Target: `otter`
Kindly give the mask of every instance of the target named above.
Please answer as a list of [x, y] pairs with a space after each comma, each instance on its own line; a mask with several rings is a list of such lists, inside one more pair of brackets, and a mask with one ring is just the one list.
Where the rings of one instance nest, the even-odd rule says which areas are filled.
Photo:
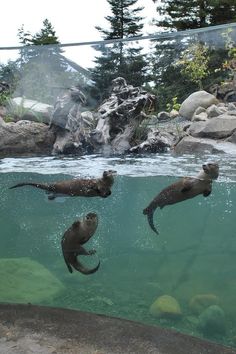
[[62, 251], [64, 259], [70, 273], [73, 273], [73, 268], [81, 273], [86, 275], [94, 273], [97, 271], [100, 265], [100, 260], [96, 268], [88, 269], [81, 264], [77, 257], [79, 255], [92, 255], [96, 253], [96, 250], [87, 250], [81, 246], [88, 241], [94, 234], [97, 228], [98, 224], [98, 218], [96, 213], [89, 212], [86, 216], [79, 220], [75, 221], [72, 225], [64, 234], [62, 238], [61, 243]]
[[98, 196], [104, 198], [108, 197], [111, 193], [111, 188], [114, 182], [114, 175], [117, 173], [113, 170], [103, 171], [103, 174], [101, 178], [93, 179], [79, 179], [65, 180], [56, 182], [48, 183], [34, 183], [26, 182], [17, 184], [9, 188], [10, 189], [16, 188], [24, 186], [31, 186], [45, 190], [49, 194], [48, 199], [52, 200], [59, 196], [69, 196], [96, 197]]
[[219, 172], [219, 167], [217, 163], [208, 163], [202, 165], [202, 169], [199, 174], [195, 177], [183, 177], [178, 181], [163, 189], [150, 203], [143, 211], [143, 214], [147, 216], [148, 221], [151, 228], [157, 235], [158, 232], [154, 225], [153, 219], [153, 215], [157, 207], [161, 209], [168, 205], [174, 204], [194, 197], [201, 194], [205, 197], [210, 196], [212, 189], [212, 181], [218, 178]]

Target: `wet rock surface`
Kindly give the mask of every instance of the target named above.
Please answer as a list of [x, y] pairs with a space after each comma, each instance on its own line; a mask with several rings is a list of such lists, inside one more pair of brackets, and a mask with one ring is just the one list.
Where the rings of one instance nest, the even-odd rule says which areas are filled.
[[130, 321], [78, 311], [29, 305], [9, 305], [0, 304], [0, 352], [6, 354], [23, 354], [27, 353], [60, 354], [119, 354], [130, 353], [141, 354], [145, 353], [152, 354], [235, 354], [236, 350], [210, 342], [163, 328], [144, 325]]

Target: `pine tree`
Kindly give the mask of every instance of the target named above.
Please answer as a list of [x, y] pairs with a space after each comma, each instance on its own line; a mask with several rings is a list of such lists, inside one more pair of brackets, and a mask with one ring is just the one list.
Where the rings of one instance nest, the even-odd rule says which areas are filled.
[[[97, 91], [101, 93], [101, 99], [107, 96], [111, 80], [116, 77], [121, 76], [125, 78], [129, 84], [133, 84], [135, 86], [142, 86], [146, 80], [146, 72], [147, 64], [144, 56], [142, 53], [142, 47], [136, 46], [132, 43], [117, 42], [111, 45], [103, 45], [96, 48], [100, 52], [100, 56], [96, 57], [95, 64], [95, 68], [92, 69], [92, 78], [95, 83]], [[109, 22], [110, 27], [108, 31], [100, 27], [96, 27], [103, 36], [104, 40], [119, 39], [133, 37], [140, 37], [143, 26], [141, 22], [143, 18], [139, 16], [139, 12], [144, 8], [140, 7], [134, 7], [138, 0], [107, 0], [111, 7], [112, 15], [104, 18]]]
[[184, 30], [198, 28], [225, 23], [234, 22], [236, 19], [236, 5], [235, 0], [195, 0], [191, 1], [187, 0], [161, 0], [160, 4], [157, 7], [157, 14], [163, 18], [156, 20], [156, 24], [160, 27], [164, 27], [166, 29]]
[[63, 52], [58, 45], [60, 43], [53, 27], [49, 20], [45, 19], [43, 22], [43, 26], [41, 30], [35, 34], [25, 31], [23, 25], [17, 33], [21, 43], [25, 46], [21, 50], [21, 55], [18, 61], [21, 68], [22, 78], [18, 86], [18, 94], [23, 95], [29, 98], [49, 103], [54, 103], [58, 93], [55, 87], [66, 86], [70, 85], [70, 74], [68, 71], [68, 64], [65, 59], [61, 54]]

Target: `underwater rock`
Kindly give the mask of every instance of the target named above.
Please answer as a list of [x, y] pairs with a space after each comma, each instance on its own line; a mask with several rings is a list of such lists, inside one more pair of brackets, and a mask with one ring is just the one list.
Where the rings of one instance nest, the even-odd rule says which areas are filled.
[[189, 306], [189, 307], [192, 313], [199, 315], [200, 314], [208, 307], [212, 305], [218, 305], [219, 303], [219, 299], [216, 295], [212, 294], [199, 294], [194, 296], [190, 299]]
[[177, 318], [181, 316], [182, 312], [179, 304], [175, 298], [171, 296], [167, 295], [162, 295], [156, 299], [150, 307], [150, 313], [155, 316], [160, 317], [173, 318]]
[[43, 301], [51, 301], [60, 291], [64, 290], [63, 284], [47, 269], [39, 263], [26, 257], [21, 258], [10, 258], [0, 259], [0, 302], [29, 303], [39, 303]]
[[199, 328], [205, 336], [213, 336], [224, 335], [226, 331], [225, 314], [221, 307], [217, 305], [212, 305], [203, 311], [199, 317], [199, 322], [198, 326]]

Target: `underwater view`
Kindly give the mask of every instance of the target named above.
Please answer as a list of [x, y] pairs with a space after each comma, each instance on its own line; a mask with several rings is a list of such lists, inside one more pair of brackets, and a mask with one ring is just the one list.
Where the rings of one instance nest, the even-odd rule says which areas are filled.
[[[79, 157], [4, 158], [0, 163], [0, 211], [1, 215], [0, 262], [0, 302], [28, 303], [82, 310], [137, 321], [142, 323], [166, 327], [213, 341], [236, 347], [236, 309], [235, 305], [236, 283], [236, 256], [235, 220], [233, 205], [236, 199], [236, 163], [233, 155], [225, 159], [223, 155], [212, 156], [208, 155], [197, 156], [187, 155], [175, 157], [167, 153], [147, 156], [105, 158], [98, 155]], [[160, 191], [183, 176], [194, 176], [200, 171], [202, 164], [211, 161], [219, 163], [219, 178], [213, 182], [211, 194], [206, 198], [201, 195], [177, 204], [167, 206], [154, 212], [153, 220], [159, 236], [152, 231], [143, 210]], [[13, 189], [8, 189], [19, 183], [44, 183], [81, 177], [85, 178], [100, 177], [104, 170], [117, 170], [111, 195], [106, 198], [92, 197], [60, 197], [50, 200], [43, 190], [29, 186]], [[95, 249], [96, 253], [89, 256], [78, 255], [78, 258], [83, 266], [88, 269], [96, 267], [100, 259], [100, 267], [94, 274], [84, 275], [77, 271], [70, 273], [64, 261], [61, 246], [61, 238], [74, 222], [88, 214], [96, 213], [98, 217], [98, 228], [84, 247], [87, 251]]]

